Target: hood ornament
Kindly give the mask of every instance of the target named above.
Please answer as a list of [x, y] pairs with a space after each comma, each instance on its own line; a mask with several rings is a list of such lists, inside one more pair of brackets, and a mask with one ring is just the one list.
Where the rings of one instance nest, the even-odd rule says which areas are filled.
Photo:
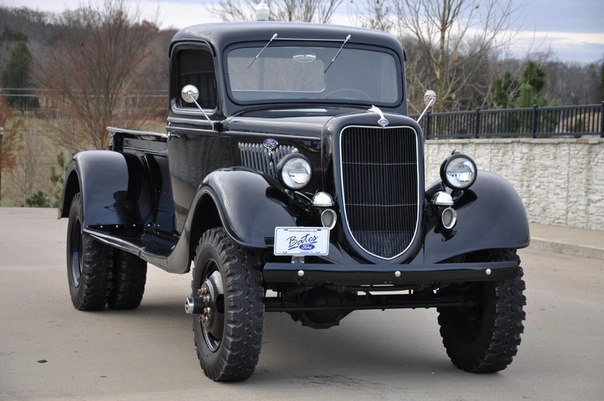
[[385, 117], [383, 113], [380, 108], [376, 107], [377, 106], [373, 106], [367, 111], [373, 112], [379, 115], [380, 119], [376, 122], [383, 128], [390, 124], [389, 120], [385, 118]]

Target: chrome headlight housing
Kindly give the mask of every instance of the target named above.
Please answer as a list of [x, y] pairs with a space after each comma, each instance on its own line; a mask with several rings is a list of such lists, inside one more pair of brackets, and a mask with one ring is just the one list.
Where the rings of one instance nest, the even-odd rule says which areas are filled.
[[459, 153], [455, 153], [446, 159], [441, 166], [440, 173], [441, 178], [445, 184], [447, 186], [453, 189], [465, 189], [471, 186], [475, 182], [477, 175], [477, 168], [475, 162], [469, 157]]
[[277, 167], [278, 175], [283, 185], [292, 190], [298, 190], [303, 188], [308, 185], [312, 177], [312, 169], [310, 163], [306, 157], [298, 153], [291, 153], [280, 160]]

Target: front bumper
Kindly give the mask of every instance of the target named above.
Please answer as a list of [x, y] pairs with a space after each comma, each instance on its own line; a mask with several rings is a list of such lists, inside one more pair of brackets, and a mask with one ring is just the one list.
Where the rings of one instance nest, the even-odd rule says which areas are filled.
[[497, 261], [499, 262], [467, 263], [417, 264], [402, 264], [398, 265], [386, 264], [350, 264], [272, 263], [265, 264], [263, 272], [263, 278], [266, 284], [295, 284], [307, 286], [315, 286], [324, 284], [345, 285], [377, 285], [410, 286], [422, 284], [489, 281], [507, 280], [516, 277], [519, 271], [519, 264], [515, 261]]

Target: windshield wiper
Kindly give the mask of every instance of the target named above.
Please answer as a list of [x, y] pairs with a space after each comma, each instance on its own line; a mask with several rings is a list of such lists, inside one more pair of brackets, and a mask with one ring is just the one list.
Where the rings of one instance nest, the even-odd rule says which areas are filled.
[[339, 55], [346, 43], [350, 40], [351, 36], [350, 33], [343, 42], [341, 46], [338, 51], [329, 64], [324, 71], [325, 74], [327, 71], [331, 66]]
[[277, 36], [277, 33], [275, 33], [268, 42], [260, 51], [250, 63], [247, 68], [247, 69], [251, 68], [251, 67], [261, 54], [270, 44]]

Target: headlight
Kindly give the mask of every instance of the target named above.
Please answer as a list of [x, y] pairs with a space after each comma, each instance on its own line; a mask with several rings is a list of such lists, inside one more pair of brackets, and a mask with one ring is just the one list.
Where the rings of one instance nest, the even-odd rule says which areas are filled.
[[470, 187], [475, 182], [477, 174], [477, 168], [475, 162], [469, 157], [465, 155], [457, 153], [452, 155], [442, 164], [440, 174], [442, 179], [447, 186], [453, 189], [464, 189]]
[[283, 158], [279, 163], [277, 167], [281, 181], [286, 186], [291, 189], [297, 190], [305, 187], [310, 181], [312, 174], [312, 170], [309, 161], [304, 156], [297, 153], [292, 153]]

